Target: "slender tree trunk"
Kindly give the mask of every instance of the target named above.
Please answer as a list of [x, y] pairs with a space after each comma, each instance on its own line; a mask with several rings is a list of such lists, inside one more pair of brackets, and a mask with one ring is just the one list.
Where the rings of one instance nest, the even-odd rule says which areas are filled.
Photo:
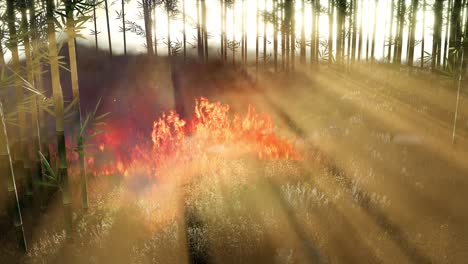
[[316, 31], [315, 33], [316, 27], [315, 29], [316, 19], [316, 13], [315, 0], [311, 0], [310, 6], [311, 8], [311, 15], [312, 17], [311, 22], [311, 26], [310, 45], [310, 66], [312, 66], [314, 62], [315, 58], [315, 51], [316, 49], [315, 44]]
[[357, 61], [360, 62], [361, 58], [361, 54], [363, 43], [363, 29], [362, 25], [363, 17], [362, 11], [364, 10], [363, 8], [364, 6], [363, 1], [365, 0], [361, 0], [361, 6], [360, 8], [361, 12], [359, 26], [359, 39], [358, 52]]
[[[74, 108], [76, 116], [76, 124], [78, 124], [78, 129], [81, 130], [82, 126], [81, 106], [80, 102], [79, 83], [77, 65], [77, 59], [75, 51], [75, 20], [73, 15], [73, 11], [72, 0], [64, 0], [65, 4], [67, 19], [67, 29], [66, 27], [67, 34], [67, 38], [71, 79], [72, 92], [73, 96], [73, 100], [76, 101]], [[85, 166], [85, 162], [83, 144], [83, 138], [80, 136], [77, 143], [78, 159], [80, 172], [81, 186], [82, 206], [83, 210], [88, 208], [88, 201], [87, 180]]]
[[305, 22], [304, 24], [305, 18], [305, 0], [302, 0], [301, 3], [301, 13], [302, 19], [301, 32], [300, 51], [300, 62], [303, 66], [306, 62], [306, 48], [305, 29]]
[[[21, 22], [22, 24], [21, 29], [23, 37], [24, 52], [26, 63], [26, 71], [27, 81], [32, 85], [34, 85], [32, 66], [31, 48], [30, 43], [29, 34], [25, 34], [29, 31], [27, 13], [27, 4], [24, 0], [21, 4]], [[24, 140], [24, 148], [23, 152], [25, 156], [24, 163], [25, 172], [26, 180], [26, 194], [28, 202], [33, 203], [33, 166], [30, 156], [31, 137], [27, 136]], [[31, 100], [32, 102], [30, 106], [31, 110], [34, 109], [34, 100]]]
[[433, 29], [434, 27], [433, 34], [432, 54], [431, 63], [431, 69], [433, 72], [436, 68], [436, 65], [440, 66], [441, 43], [442, 25], [443, 0], [436, 0], [434, 4], [434, 22]]
[[99, 48], [98, 45], [98, 37], [97, 24], [96, 7], [96, 3], [94, 3], [93, 6], [93, 14], [94, 30], [95, 44], [95, 48], [97, 54]]
[[463, 42], [461, 46], [460, 57], [461, 55], [461, 62], [459, 66], [458, 75], [457, 97], [456, 98], [454, 118], [452, 137], [452, 144], [455, 144], [456, 137], [456, 133], [457, 125], [460, 100], [461, 89], [464, 78], [463, 78], [466, 72], [466, 67], [468, 63], [468, 59], [465, 53], [467, 51], [468, 47], [468, 36], [467, 38], [468, 30], [468, 14], [465, 18], [463, 41]]
[[171, 47], [171, 32], [170, 28], [171, 24], [170, 13], [171, 11], [167, 8], [166, 12], [167, 16], [167, 47], [168, 57], [170, 57], [172, 56]]
[[158, 46], [157, 29], [157, 24], [156, 9], [156, 5], [153, 5], [152, 10], [152, 21], [151, 19], [153, 30], [153, 35], [154, 42], [153, 40], [154, 50], [154, 56], [158, 57]]
[[409, 44], [408, 51], [409, 49], [408, 56], [408, 61], [407, 63], [409, 67], [413, 66], [414, 55], [415, 43], [415, 36], [417, 17], [416, 18], [419, 4], [419, 0], [412, 0], [412, 5], [411, 24], [409, 40]]
[[328, 62], [331, 64], [333, 61], [333, 26], [334, 0], [329, 0], [328, 7], [329, 28], [328, 41]]
[[204, 51], [202, 35], [201, 22], [201, 0], [196, 0], [197, 2], [197, 44], [198, 56], [200, 61], [203, 61], [204, 57], [203, 51]]
[[458, 58], [457, 54], [460, 50], [461, 34], [460, 21], [462, 6], [462, 0], [454, 0], [450, 23], [451, 25], [449, 44], [448, 65], [450, 69], [455, 70], [457, 65], [456, 65]]
[[420, 67], [423, 68], [424, 66], [424, 62], [425, 44], [425, 36], [426, 18], [426, 0], [423, 0], [423, 19], [422, 32], [421, 49], [421, 54], [420, 59], [421, 57]]
[[391, 4], [390, 21], [389, 37], [388, 44], [388, 50], [387, 59], [388, 63], [391, 63], [391, 51], [393, 43], [393, 32], [394, 16], [395, 4], [395, 0], [392, 0]]
[[208, 62], [208, 40], [207, 21], [207, 17], [206, 4], [206, 0], [202, 0], [202, 11], [203, 27], [204, 45], [204, 52], [205, 62]]
[[256, 48], [255, 46], [256, 55], [255, 59], [256, 73], [258, 73], [259, 52], [259, 0], [257, 0], [256, 3]]
[[52, 89], [54, 99], [56, 124], [56, 132], [58, 147], [59, 169], [59, 174], [61, 181], [62, 200], [64, 212], [65, 226], [66, 236], [68, 240], [72, 240], [72, 219], [71, 200], [68, 180], [68, 176], [65, 141], [64, 128], [64, 107], [62, 91], [60, 85], [59, 64], [55, 33], [54, 14], [54, 10], [55, 8], [53, 0], [47, 0], [47, 29], [49, 45], [49, 53]]
[[235, 11], [235, 4], [233, 1], [232, 14], [232, 24], [233, 28], [232, 37], [232, 61], [234, 68], [235, 66], [235, 55], [237, 46], [236, 39], [236, 30], [235, 25], [236, 27], [236, 23], [235, 16], [236, 18]]
[[452, 9], [452, 0], [449, 0], [447, 10], [447, 15], [445, 33], [444, 49], [443, 62], [443, 68], [446, 69], [447, 67], [448, 49], [448, 39], [450, 28], [450, 24]]
[[15, 74], [16, 109], [18, 114], [19, 132], [19, 137], [17, 137], [17, 142], [13, 144], [13, 152], [15, 173], [19, 180], [24, 181], [24, 176], [25, 160], [27, 157], [26, 146], [26, 138], [27, 134], [26, 129], [26, 114], [23, 107], [24, 101], [24, 97], [22, 83], [20, 76], [20, 67], [18, 45], [18, 40], [15, 22], [16, 15], [14, 8], [14, 0], [7, 0], [6, 13], [10, 39], [9, 38], [8, 46], [11, 53], [13, 70]]
[[143, 0], [142, 4], [143, 10], [143, 16], [144, 20], [145, 32], [146, 43], [147, 53], [150, 56], [154, 56], [153, 47], [152, 26], [150, 25], [152, 24], [151, 19], [151, 0]]
[[369, 32], [370, 30], [369, 25], [370, 27], [369, 23], [366, 28], [367, 28], [366, 41], [366, 63], [368, 62], [369, 58], [369, 40], [370, 42]]
[[227, 30], [227, 4], [225, 0], [223, 0], [224, 6], [224, 15], [223, 19], [224, 23], [223, 22], [224, 27], [223, 32], [224, 30], [224, 41], [225, 45], [224, 54], [224, 60], [227, 61], [227, 53], [228, 47]]
[[24, 253], [27, 251], [27, 245], [24, 231], [20, 204], [17, 191], [16, 185], [16, 181], [12, 163], [11, 153], [9, 147], [8, 136], [5, 121], [2, 103], [0, 99], [0, 166], [0, 170], [1, 174], [5, 176], [7, 181], [8, 201], [8, 212], [12, 220], [15, 230], [17, 242], [20, 250]]
[[343, 50], [344, 48], [343, 43], [344, 27], [345, 19], [346, 5], [346, 1], [344, 0], [338, 0], [337, 5], [337, 15], [336, 46], [336, 61], [339, 66], [343, 63]]
[[353, 14], [352, 33], [352, 48], [351, 59], [352, 63], [354, 63], [356, 59], [356, 55], [357, 39], [357, 20], [358, 8], [358, 4], [357, 0], [352, 0], [353, 2], [353, 10], [352, 8]]
[[290, 30], [291, 38], [291, 70], [295, 71], [295, 66], [296, 48], [296, 36], [295, 29], [296, 25], [295, 7], [295, 1], [293, 0], [291, 0], [290, 7], [291, 28]]
[[[183, 52], [184, 62], [185, 62], [187, 57], [186, 50], [186, 11], [185, 0], [182, 1], [182, 5], [183, 25]], [[225, 31], [223, 31], [223, 34], [225, 34]]]
[[127, 50], [126, 35], [126, 31], [125, 14], [125, 0], [121, 0], [121, 5], [122, 11], [121, 9], [122, 23], [122, 29], [123, 37], [124, 51], [124, 55], [127, 55]]
[[264, 69], [266, 69], [267, 53], [267, 23], [265, 15], [267, 5], [267, 1], [265, 0], [264, 1], [263, 26], [263, 61]]
[[[220, 31], [220, 40], [221, 50], [220, 54], [221, 58], [221, 62], [224, 64], [224, 50], [226, 47], [225, 48], [224, 35], [225, 34], [224, 27], [224, 0], [220, 0], [220, 24], [221, 22]], [[184, 22], [185, 20], [185, 13], [184, 15]], [[185, 27], [184, 30], [185, 32]]]
[[113, 57], [112, 46], [111, 36], [110, 25], [109, 17], [108, 6], [108, 0], [104, 0], [105, 6], [106, 18], [107, 24], [108, 42], [109, 50], [111, 59]]
[[280, 10], [281, 14], [280, 20], [281, 22], [281, 57], [282, 67], [282, 71], [284, 71], [286, 66], [286, 59], [285, 61], [286, 53], [286, 44], [285, 46], [286, 40], [286, 36], [285, 38], [286, 33], [285, 18], [284, 20], [285, 14], [285, 0], [281, 0]]
[[273, 14], [274, 12], [273, 19], [274, 27], [273, 46], [274, 52], [273, 50], [274, 62], [275, 73], [278, 72], [278, 18], [277, 20], [278, 14], [278, 0], [273, 0]]

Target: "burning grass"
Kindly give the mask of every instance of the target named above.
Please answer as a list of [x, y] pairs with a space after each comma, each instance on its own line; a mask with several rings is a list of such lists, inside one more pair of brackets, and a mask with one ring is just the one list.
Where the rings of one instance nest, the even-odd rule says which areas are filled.
[[[249, 106], [245, 114], [232, 113], [229, 105], [218, 102], [212, 102], [203, 97], [195, 100], [194, 116], [189, 120], [184, 120], [174, 111], [165, 112], [153, 123], [151, 135], [147, 136], [136, 134], [131, 128], [110, 124], [105, 133], [95, 139], [95, 145], [98, 146], [93, 158], [87, 158], [87, 164], [88, 172], [97, 175], [121, 174], [127, 177], [136, 177], [161, 180], [165, 177], [163, 172], [168, 170], [175, 165], [180, 165], [195, 162], [202, 156], [221, 156], [234, 158], [244, 156], [249, 156], [265, 160], [279, 160], [283, 159], [300, 160], [301, 156], [294, 146], [294, 139], [286, 139], [278, 134], [275, 126], [268, 115], [257, 113], [254, 107]], [[77, 155], [70, 155], [73, 159], [77, 159]]]

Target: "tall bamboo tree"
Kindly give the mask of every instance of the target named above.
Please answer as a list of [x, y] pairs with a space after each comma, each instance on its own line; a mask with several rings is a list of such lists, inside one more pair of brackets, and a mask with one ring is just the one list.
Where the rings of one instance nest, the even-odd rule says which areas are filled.
[[446, 69], [447, 65], [448, 43], [448, 39], [450, 28], [450, 21], [452, 8], [453, 0], [449, 0], [448, 3], [446, 17], [445, 32], [444, 43], [443, 64], [443, 68]]
[[[393, 35], [394, 14], [395, 8], [395, 0], [392, 0], [391, 5], [390, 18], [390, 22], [388, 42], [387, 61], [389, 63], [391, 63], [391, 51], [393, 43], [394, 38]], [[385, 43], [384, 44], [385, 46]]]
[[433, 35], [432, 54], [431, 65], [431, 69], [433, 72], [436, 68], [436, 66], [440, 66], [440, 59], [442, 52], [442, 38], [441, 33], [442, 35], [443, 15], [443, 0], [436, 0], [434, 6], [434, 14]]
[[278, 72], [278, 0], [273, 0], [273, 25], [274, 29], [273, 38], [273, 50], [274, 66], [275, 72]]
[[375, 0], [374, 5], [374, 11], [373, 18], [374, 16], [373, 23], [372, 41], [371, 50], [371, 60], [373, 64], [375, 61], [375, 45], [376, 29], [377, 19], [378, 5], [379, 1], [377, 0]]
[[462, 4], [462, 0], [454, 0], [452, 9], [450, 22], [451, 26], [450, 31], [449, 46], [448, 61], [448, 65], [449, 69], [455, 70], [457, 65], [456, 64], [458, 60], [458, 56], [460, 51], [461, 41], [461, 18]]
[[424, 66], [424, 61], [425, 45], [426, 19], [426, 0], [423, 0], [423, 14], [422, 31], [421, 49], [421, 57], [420, 55], [421, 60], [420, 63], [420, 67], [423, 68]]
[[[33, 85], [34, 83], [33, 76], [31, 52], [31, 48], [29, 36], [28, 31], [29, 33], [29, 27], [27, 13], [28, 6], [26, 1], [22, 0], [19, 4], [21, 16], [21, 33], [23, 40], [24, 52], [26, 63], [26, 79], [29, 84]], [[32, 135], [31, 133], [24, 138], [24, 147], [23, 154], [25, 158], [24, 166], [25, 170], [26, 182], [26, 195], [29, 202], [33, 202], [33, 163], [30, 157], [30, 151]], [[35, 109], [35, 100], [30, 100], [31, 102], [28, 108]], [[35, 120], [32, 120], [32, 124], [35, 125]]]
[[264, 68], [266, 68], [267, 52], [267, 23], [266, 14], [267, 2], [268, 1], [264, 0], [263, 21], [263, 62]]
[[152, 24], [152, 19], [151, 12], [154, 7], [152, 3], [154, 2], [151, 0], [142, 0], [141, 5], [141, 7], [143, 11], [144, 24], [145, 30], [145, 35], [146, 43], [147, 53], [150, 57], [154, 55], [153, 48], [153, 44], [152, 29], [153, 31]]
[[108, 0], [104, 0], [105, 5], [105, 9], [107, 25], [108, 43], [109, 51], [111, 59], [113, 55], [112, 46], [111, 33], [110, 26], [109, 13]]
[[0, 99], [0, 165], [0, 172], [2, 176], [6, 177], [7, 182], [8, 200], [8, 211], [13, 223], [15, 229], [16, 237], [19, 248], [22, 252], [27, 252], [27, 245], [23, 225], [20, 202], [19, 202], [17, 189], [16, 184], [15, 174], [13, 168], [12, 160], [10, 151], [7, 131], [6, 127], [5, 116], [3, 110], [3, 105]]
[[60, 84], [59, 66], [58, 55], [55, 31], [55, 20], [54, 15], [55, 5], [53, 0], [46, 0], [47, 8], [46, 12], [47, 22], [47, 30], [49, 51], [50, 69], [52, 85], [52, 91], [54, 99], [55, 111], [55, 120], [58, 151], [59, 167], [59, 177], [62, 195], [62, 201], [64, 212], [65, 227], [66, 235], [68, 240], [72, 240], [72, 217], [71, 200], [69, 187], [65, 140], [64, 127], [64, 106], [62, 90]]
[[[77, 59], [75, 45], [75, 38], [77, 34], [76, 30], [74, 12], [76, 7], [73, 4], [73, 0], [63, 0], [65, 5], [66, 25], [67, 39], [71, 80], [75, 117], [76, 125], [77, 123], [79, 132], [82, 128], [81, 104], [80, 99], [79, 84], [77, 64]], [[79, 168], [80, 169], [81, 187], [82, 205], [83, 209], [88, 209], [88, 201], [87, 180], [85, 166], [85, 162], [82, 136], [79, 136], [77, 144]]]
[[16, 27], [15, 0], [8, 0], [7, 2], [6, 11], [9, 34], [10, 37], [7, 45], [11, 53], [13, 68], [15, 75], [16, 108], [18, 115], [19, 130], [20, 132], [16, 142], [13, 146], [12, 152], [15, 160], [13, 165], [16, 170], [16, 175], [20, 180], [24, 180], [24, 170], [27, 157], [28, 156], [27, 151], [26, 139], [27, 135], [26, 128], [26, 114], [23, 107], [24, 101], [24, 97], [22, 83], [20, 76], [20, 67], [18, 45], [18, 40]]
[[121, 0], [121, 14], [120, 14], [122, 21], [122, 29], [123, 37], [124, 51], [124, 55], [127, 55], [127, 49], [126, 34], [127, 28], [126, 30], [125, 11], [125, 0]]
[[411, 7], [411, 20], [409, 40], [408, 55], [408, 63], [407, 61], [408, 66], [412, 67], [413, 65], [414, 56], [415, 42], [415, 35], [417, 19], [417, 15], [419, 3], [419, 0], [412, 0]]

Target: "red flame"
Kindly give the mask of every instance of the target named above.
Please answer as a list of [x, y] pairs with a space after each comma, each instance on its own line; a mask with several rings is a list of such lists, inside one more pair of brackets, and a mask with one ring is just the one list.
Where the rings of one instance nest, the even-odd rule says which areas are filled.
[[[158, 170], [162, 167], [194, 160], [199, 157], [209, 155], [219, 155], [224, 156], [250, 154], [256, 155], [259, 159], [302, 159], [294, 147], [293, 140], [287, 140], [279, 136], [272, 121], [268, 115], [257, 113], [254, 107], [249, 106], [245, 115], [231, 114], [229, 105], [218, 102], [211, 102], [203, 97], [195, 101], [194, 117], [189, 121], [183, 120], [176, 112], [172, 111], [165, 113], [153, 123], [150, 142], [147, 137], [137, 140], [141, 142], [128, 142], [130, 135], [123, 131], [127, 128], [117, 125], [109, 125], [105, 134], [98, 138], [96, 144], [99, 150], [94, 156], [85, 158], [88, 172], [97, 175], [119, 174], [123, 175], [136, 174], [146, 177], [153, 177], [158, 174]], [[78, 155], [68, 156], [75, 161]]]

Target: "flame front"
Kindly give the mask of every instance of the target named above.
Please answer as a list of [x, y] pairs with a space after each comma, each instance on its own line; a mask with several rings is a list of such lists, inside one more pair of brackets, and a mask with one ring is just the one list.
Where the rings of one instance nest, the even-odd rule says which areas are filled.
[[124, 176], [133, 175], [150, 178], [160, 178], [164, 167], [196, 162], [198, 158], [210, 156], [232, 157], [248, 155], [267, 160], [282, 159], [290, 159], [297, 160], [302, 158], [294, 147], [293, 140], [287, 140], [279, 136], [271, 119], [268, 115], [257, 113], [254, 107], [249, 106], [245, 114], [231, 113], [229, 105], [218, 102], [211, 102], [203, 97], [195, 100], [194, 116], [190, 121], [183, 120], [174, 110], [164, 114], [152, 124], [151, 140], [144, 139], [129, 143], [127, 134], [121, 131], [124, 127], [110, 126], [104, 135], [95, 140], [99, 150], [93, 157], [87, 158], [86, 162], [88, 173], [99, 175], [119, 174]]

